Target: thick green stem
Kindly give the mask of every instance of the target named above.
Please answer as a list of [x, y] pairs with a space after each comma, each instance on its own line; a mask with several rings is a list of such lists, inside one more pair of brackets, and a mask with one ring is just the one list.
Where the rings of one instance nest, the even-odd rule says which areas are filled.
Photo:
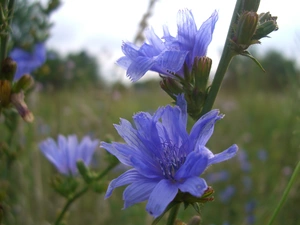
[[276, 216], [280, 210], [286, 200], [292, 186], [294, 182], [295, 180], [296, 182], [296, 177], [300, 171], [300, 161], [299, 161], [294, 171], [286, 188], [279, 203], [278, 204], [271, 218], [267, 224], [267, 225], [271, 225], [275, 219]]
[[236, 23], [238, 19], [239, 14], [241, 10], [243, 0], [237, 0], [228, 31], [222, 55], [215, 75], [209, 92], [206, 100], [205, 101], [201, 114], [201, 116], [211, 110], [215, 101], [216, 97], [218, 93], [223, 79], [231, 60], [235, 54], [231, 49], [230, 45], [230, 41], [233, 36], [233, 28]]
[[170, 211], [168, 219], [166, 225], [174, 225], [175, 223], [176, 218], [180, 207], [180, 204], [179, 203], [175, 205]]

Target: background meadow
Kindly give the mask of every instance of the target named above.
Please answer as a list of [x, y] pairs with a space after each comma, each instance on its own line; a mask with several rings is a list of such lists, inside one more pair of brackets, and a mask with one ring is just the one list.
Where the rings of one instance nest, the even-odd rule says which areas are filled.
[[[214, 107], [220, 109], [226, 116], [216, 124], [215, 131], [207, 146], [216, 153], [226, 148], [232, 143], [237, 143], [240, 149], [235, 158], [207, 170], [204, 175], [208, 182], [215, 190], [215, 201], [204, 204], [201, 210], [203, 224], [214, 224], [218, 225], [229, 224], [264, 224], [270, 216], [281, 196], [299, 157], [300, 110], [299, 105], [299, 71], [288, 71], [285, 76], [260, 72], [250, 60], [236, 57], [228, 72], [221, 92]], [[38, 149], [38, 143], [48, 137], [56, 138], [58, 134], [68, 135], [74, 133], [81, 137], [86, 134], [104, 141], [108, 138], [118, 141], [122, 141], [114, 129], [113, 124], [118, 123], [120, 117], [130, 120], [134, 112], [143, 111], [154, 111], [160, 106], [168, 104], [172, 101], [159, 87], [159, 80], [138, 83], [129, 87], [116, 82], [113, 86], [104, 85], [103, 81], [88, 82], [84, 85], [71, 81], [64, 87], [56, 87], [49, 82], [38, 82], [27, 98], [28, 103], [35, 116], [35, 122], [31, 124], [20, 122], [18, 130], [15, 134], [18, 138], [22, 151], [18, 152], [18, 158], [11, 166], [9, 179], [12, 185], [1, 184], [3, 188], [7, 188], [15, 202], [6, 216], [10, 224], [38, 225], [51, 224], [64, 203], [64, 199], [56, 194], [50, 185], [50, 180], [58, 171], [47, 161]], [[91, 191], [75, 202], [67, 215], [69, 224], [151, 224], [152, 218], [146, 214], [145, 204], [137, 204], [123, 211], [122, 192], [125, 188], [118, 188], [110, 199], [104, 200], [104, 195]], [[296, 181], [284, 206], [274, 224], [300, 224], [299, 207], [300, 201], [299, 192], [300, 182]], [[95, 171], [105, 168], [106, 151], [99, 148], [96, 152], [92, 166]], [[180, 218], [186, 221], [195, 213], [192, 207], [185, 210], [181, 209]], [[108, 181], [121, 174], [125, 167], [118, 166], [107, 177]], [[275, 66], [280, 63], [282, 68], [289, 68], [285, 63], [294, 61], [283, 57], [277, 64], [264, 66]], [[275, 79], [283, 79], [278, 86], [269, 82]], [[239, 68], [246, 68], [247, 73], [237, 75]], [[268, 58], [267, 54], [261, 61], [263, 65]]]
[[[93, 10], [99, 11], [99, 7], [92, 7], [92, 0], [83, 6], [82, 1], [72, 1], [72, 6], [65, 0], [66, 11], [57, 11], [58, 15], [54, 20], [54, 26], [50, 25], [50, 14], [39, 16], [28, 22], [28, 14], [35, 13], [35, 7], [27, 8], [20, 3], [34, 6], [33, 1], [18, 0], [19, 7], [14, 16], [15, 28], [20, 28], [21, 32], [14, 32], [13, 42], [23, 47], [31, 40], [33, 45], [38, 41], [47, 41], [47, 62], [32, 74], [35, 80], [35, 85], [26, 95], [26, 102], [36, 118], [33, 123], [26, 123], [13, 111], [7, 113], [5, 117], [16, 119], [4, 120], [3, 114], [0, 115], [0, 218], [3, 212], [3, 225], [47, 225], [52, 224], [65, 203], [65, 199], [56, 193], [52, 187], [51, 180], [59, 178], [59, 174], [49, 161], [43, 156], [38, 147], [39, 143], [49, 137], [56, 139], [59, 134], [67, 135], [76, 134], [80, 138], [88, 134], [92, 139], [122, 141], [112, 125], [119, 123], [120, 117], [131, 121], [133, 114], [139, 111], [154, 112], [158, 107], [172, 103], [170, 97], [160, 89], [158, 75], [151, 76], [157, 79], [145, 79], [134, 84], [128, 82], [123, 70], [115, 69], [111, 54], [121, 56], [120, 45], [122, 39], [143, 41], [141, 34], [147, 24], [149, 17], [153, 14], [153, 23], [163, 24], [161, 15], [168, 17], [165, 9], [170, 0], [158, 1], [157, 12], [151, 5], [155, 0], [138, 2], [144, 6], [150, 4], [136, 15], [137, 7], [133, 7], [134, 13], [130, 13], [121, 6], [117, 8], [112, 0], [100, 9], [106, 11], [100, 14], [104, 19], [95, 20]], [[215, 200], [207, 203], [201, 207], [202, 225], [259, 225], [266, 224], [281, 197], [295, 167], [300, 158], [300, 103], [299, 35], [295, 37], [296, 48], [291, 41], [291, 30], [295, 30], [288, 19], [293, 11], [283, 10], [272, 2], [273, 10], [290, 14], [281, 17], [280, 30], [272, 35], [273, 41], [263, 39], [263, 44], [270, 42], [268, 51], [264, 48], [255, 48], [249, 49], [267, 71], [263, 73], [250, 59], [239, 57], [234, 58], [226, 75], [220, 92], [214, 106], [227, 116], [217, 122], [214, 133], [207, 146], [215, 153], [221, 152], [235, 142], [240, 150], [235, 158], [207, 169], [203, 175], [209, 185], [213, 187]], [[105, 225], [109, 224], [132, 225], [150, 224], [153, 220], [145, 211], [145, 203], [135, 205], [123, 211], [122, 193], [125, 187], [117, 188], [111, 197], [105, 201], [103, 192], [109, 182], [127, 169], [119, 165], [106, 176], [101, 195], [92, 190], [75, 201], [66, 215], [67, 224]], [[220, 55], [217, 50], [223, 43], [231, 11], [226, 9], [234, 5], [234, 1], [213, 0], [209, 7], [208, 14], [218, 5], [220, 10], [220, 25], [217, 24], [212, 44], [212, 50], [207, 56], [213, 58], [213, 71], [216, 66]], [[299, 207], [300, 203], [300, 180], [299, 175], [273, 225], [300, 225]], [[94, 171], [100, 171], [106, 168], [108, 155], [104, 149], [97, 148], [91, 167]], [[177, 12], [179, 6], [192, 8], [198, 13], [195, 1], [172, 1], [170, 12]], [[185, 210], [181, 208], [179, 218], [187, 222], [196, 212], [191, 206]], [[124, 17], [124, 25], [120, 26], [120, 20], [106, 22], [110, 15]], [[5, 161], [6, 149], [10, 150], [11, 161]], [[89, 26], [93, 27], [101, 28], [95, 33], [90, 33]], [[115, 44], [110, 49], [102, 48], [108, 45], [107, 39]], [[266, 0], [261, 5], [265, 9], [272, 1]], [[78, 11], [82, 10], [87, 15], [78, 17]], [[12, 127], [16, 127], [11, 137], [8, 130]], [[293, 10], [297, 9], [287, 2], [285, 6], [289, 5]], [[88, 36], [86, 40], [81, 40], [83, 35]], [[32, 28], [27, 24], [39, 26]], [[79, 29], [86, 28], [86, 33]], [[17, 120], [17, 125], [10, 123]], [[90, 53], [100, 53], [95, 56]], [[164, 219], [158, 224], [164, 224]], [[89, 18], [91, 23], [85, 22]], [[190, 121], [190, 128], [194, 122]], [[54, 34], [52, 38], [51, 28]]]

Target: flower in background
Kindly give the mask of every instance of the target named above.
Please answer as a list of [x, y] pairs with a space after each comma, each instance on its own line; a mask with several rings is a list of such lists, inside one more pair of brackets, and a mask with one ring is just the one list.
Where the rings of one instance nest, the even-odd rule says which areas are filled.
[[43, 65], [46, 60], [46, 49], [44, 43], [39, 43], [34, 46], [33, 51], [26, 51], [20, 48], [14, 48], [9, 54], [12, 59], [17, 62], [17, 69], [16, 73], [14, 77], [14, 80], [18, 80], [25, 74], [29, 74], [42, 65]]
[[86, 136], [79, 143], [76, 135], [70, 135], [66, 137], [59, 135], [57, 141], [57, 142], [51, 138], [49, 138], [39, 144], [39, 148], [48, 160], [57, 168], [60, 173], [69, 176], [78, 174], [77, 166], [76, 162], [81, 160], [87, 167], [90, 163], [95, 150], [99, 143], [99, 140], [91, 140], [90, 137]]
[[206, 181], [210, 184], [216, 183], [217, 182], [224, 181], [228, 180], [230, 176], [229, 172], [225, 171], [221, 171], [217, 172], [209, 173], [210, 174], [206, 175]]
[[227, 203], [232, 198], [236, 191], [236, 188], [232, 185], [227, 186], [222, 192], [220, 192], [219, 196], [220, 200], [224, 203]]
[[208, 20], [206, 20], [198, 30], [192, 13], [189, 9], [185, 9], [178, 12], [177, 20], [178, 32], [176, 37], [171, 36], [167, 26], [163, 27], [164, 34], [162, 39], [157, 36], [151, 28], [146, 30], [145, 35], [149, 43], [145, 43], [139, 48], [132, 43], [128, 42], [124, 42], [122, 46], [122, 50], [125, 55], [118, 60], [117, 64], [127, 70], [127, 76], [134, 82], [138, 80], [149, 70], [157, 72], [162, 75], [174, 78], [174, 73], [183, 77], [183, 68], [185, 63], [191, 72], [195, 57], [202, 57], [206, 55], [207, 49], [212, 39], [212, 35], [214, 30], [215, 24], [218, 18], [217, 12], [215, 11]]
[[260, 149], [259, 151], [258, 149], [257, 155], [258, 159], [264, 162], [267, 160], [268, 156], [268, 154], [266, 150], [264, 149]]
[[248, 156], [246, 151], [245, 150], [241, 150], [237, 156], [240, 164], [240, 166], [243, 172], [251, 172], [249, 171], [253, 168], [252, 167], [248, 159]]
[[143, 201], [148, 200], [146, 209], [152, 216], [156, 217], [162, 214], [168, 205], [175, 197], [179, 191], [188, 193], [196, 197], [201, 197], [208, 187], [205, 180], [199, 177], [209, 165], [230, 159], [236, 154], [238, 147], [233, 145], [223, 152], [214, 155], [205, 145], [213, 133], [215, 122], [223, 118], [223, 115], [220, 115], [218, 110], [212, 110], [200, 118], [194, 125], [189, 134], [186, 130], [187, 122], [187, 106], [183, 95], [178, 95], [177, 100], [178, 106], [168, 106], [159, 108], [153, 115], [145, 112], [139, 112], [133, 116], [134, 125], [122, 118], [120, 125], [115, 125], [116, 130], [126, 143], [108, 143], [102, 142], [101, 146], [118, 158], [121, 163], [133, 167], [111, 182], [106, 193], [106, 198], [110, 196], [115, 188], [125, 185], [129, 185], [125, 190], [123, 194], [124, 204], [124, 208]]

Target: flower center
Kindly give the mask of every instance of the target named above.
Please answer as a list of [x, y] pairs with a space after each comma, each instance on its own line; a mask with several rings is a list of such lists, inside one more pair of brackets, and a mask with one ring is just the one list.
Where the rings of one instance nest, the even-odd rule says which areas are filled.
[[168, 179], [173, 180], [175, 180], [174, 177], [175, 174], [180, 167], [185, 161], [186, 159], [186, 154], [183, 152], [182, 154], [179, 150], [178, 146], [172, 143], [168, 142], [163, 142], [162, 145], [162, 151], [160, 155], [156, 156], [156, 160], [159, 164], [163, 175], [164, 176]]

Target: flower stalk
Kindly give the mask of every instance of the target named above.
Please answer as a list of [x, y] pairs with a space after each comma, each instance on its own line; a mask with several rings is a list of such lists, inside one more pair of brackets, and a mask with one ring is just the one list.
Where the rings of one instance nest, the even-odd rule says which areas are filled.
[[207, 98], [205, 102], [200, 116], [201, 116], [210, 111], [212, 108], [222, 83], [222, 81], [229, 65], [232, 59], [235, 55], [236, 53], [232, 50], [231, 45], [231, 37], [232, 39], [234, 33], [233, 30], [234, 26], [238, 20], [238, 17], [242, 7], [243, 0], [237, 0], [236, 3], [227, 35], [226, 42], [225, 40], [224, 48], [218, 67], [214, 78], [209, 92]]
[[291, 188], [296, 180], [296, 178], [298, 174], [300, 171], [300, 161], [299, 161], [292, 175], [290, 180], [285, 189], [281, 199], [276, 208], [272, 216], [267, 224], [267, 225], [271, 225], [274, 222], [275, 218], [282, 207], [284, 203], [286, 200]]

